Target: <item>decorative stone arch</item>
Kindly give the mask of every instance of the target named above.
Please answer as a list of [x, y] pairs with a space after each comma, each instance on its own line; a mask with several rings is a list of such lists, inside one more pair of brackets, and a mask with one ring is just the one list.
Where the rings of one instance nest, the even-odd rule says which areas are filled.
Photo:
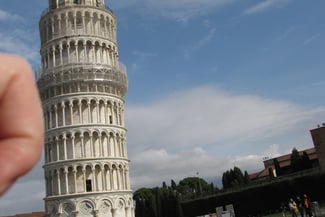
[[60, 191], [60, 187], [59, 174], [60, 174], [58, 169], [56, 168], [54, 168], [53, 171], [53, 195], [59, 195]]
[[77, 43], [77, 62], [80, 63], [87, 62], [85, 61], [89, 58], [87, 58], [87, 54], [84, 46], [84, 40], [78, 40]]
[[118, 133], [117, 131], [115, 140], [116, 142], [116, 148], [115, 146], [116, 151], [116, 155], [117, 157], [121, 157], [123, 153], [123, 148], [121, 147], [122, 143], [121, 144], [122, 138], [122, 136], [121, 138], [119, 131]]
[[60, 167], [59, 172], [60, 180], [60, 184], [61, 194], [68, 194], [67, 190], [68, 185], [66, 177], [67, 173], [67, 167]]
[[97, 191], [101, 191], [105, 188], [103, 188], [104, 184], [103, 179], [103, 172], [102, 165], [98, 164], [100, 163], [95, 163], [97, 164], [94, 164], [94, 168], [93, 169], [94, 173], [93, 175], [95, 184], [94, 182], [94, 185], [95, 189], [93, 190]]
[[115, 202], [115, 207], [114, 216], [125, 216], [126, 202], [124, 198], [120, 197], [121, 198], [117, 198]]
[[108, 135], [109, 152], [110, 156], [109, 154], [110, 157], [116, 156], [116, 134], [112, 129], [111, 131]]
[[102, 60], [102, 56], [101, 51], [102, 53], [102, 48], [101, 44], [99, 40], [95, 40], [93, 46], [94, 46], [93, 50], [94, 48], [95, 63], [100, 64], [101, 64]]
[[72, 134], [74, 138], [74, 157], [75, 159], [79, 159], [83, 157], [83, 133], [79, 130], [77, 130], [72, 133]]
[[99, 26], [100, 34], [97, 35], [100, 36], [105, 37], [106, 35], [105, 19], [105, 15], [101, 13], [99, 16], [100, 16], [99, 22]]
[[76, 193], [75, 187], [76, 185], [74, 176], [75, 172], [74, 167], [72, 166], [67, 166], [66, 171], [67, 169], [67, 180], [68, 184], [67, 188], [68, 192], [67, 192], [68, 194], [75, 193]]
[[108, 134], [106, 130], [102, 130], [100, 136], [102, 152], [102, 157], [108, 157], [109, 155], [109, 138]]
[[91, 139], [92, 135], [90, 131], [89, 130], [85, 130], [83, 133], [83, 137], [84, 149], [85, 153], [84, 151], [84, 156], [85, 158], [89, 158], [93, 157], [92, 143]]
[[93, 170], [93, 166], [88, 164], [86, 165], [84, 165], [85, 174], [86, 186], [86, 190], [87, 192], [91, 192], [94, 191], [95, 187]]
[[[72, 114], [72, 123], [75, 124], [79, 124], [83, 123], [81, 121], [81, 109], [80, 105], [79, 100], [78, 98], [72, 98], [70, 101], [72, 105], [72, 112], [71, 110]], [[78, 88], [77, 86], [76, 88]]]
[[109, 163], [105, 163], [103, 166], [103, 173], [104, 179], [106, 183], [105, 184], [105, 190], [108, 191], [112, 189], [112, 178], [111, 174], [112, 168], [110, 164]]
[[69, 201], [69, 202], [62, 203], [60, 207], [59, 208], [59, 212], [60, 212], [62, 217], [73, 217], [74, 215], [74, 211], [75, 213], [76, 208], [73, 202]]
[[119, 172], [119, 168], [118, 164], [112, 163], [112, 168], [111, 172], [112, 180], [112, 189], [115, 190], [119, 190], [120, 186], [120, 179]]
[[57, 216], [57, 215], [59, 212], [59, 203], [60, 205], [59, 201], [52, 201], [48, 203], [47, 202], [47, 206], [45, 206], [45, 212], [51, 216]]
[[84, 171], [85, 171], [82, 165], [78, 165], [75, 167], [76, 173], [76, 193], [82, 193], [86, 191], [85, 186], [85, 182]]
[[112, 217], [112, 213], [113, 203], [110, 198], [106, 198], [102, 199], [98, 201], [96, 209], [98, 210], [99, 214], [99, 216], [108, 217]]
[[85, 199], [77, 203], [77, 212], [78, 210], [80, 214], [85, 217], [92, 217], [94, 216], [95, 204], [96, 204], [93, 200], [89, 199]]
[[70, 131], [66, 131], [65, 141], [66, 145], [66, 154], [67, 160], [70, 159], [74, 159], [74, 137], [71, 131], [69, 130]]
[[76, 21], [77, 27], [78, 29], [83, 28], [83, 22], [82, 17], [84, 13], [84, 11], [82, 10], [77, 10], [75, 14], [76, 14]]
[[92, 33], [95, 35], [100, 35], [99, 32], [100, 34], [99, 28], [100, 24], [99, 26], [100, 18], [100, 13], [96, 11], [93, 11], [92, 16], [92, 22], [93, 28], [94, 28]]
[[73, 39], [71, 40], [69, 40], [69, 48], [68, 53], [69, 59], [69, 63], [77, 63], [77, 42], [79, 42]]
[[[81, 108], [81, 116], [82, 124], [85, 124], [90, 123], [90, 120], [89, 113], [90, 115], [88, 100], [89, 99], [83, 98], [80, 99], [81, 105], [80, 104]], [[88, 88], [89, 87], [81, 86], [81, 90], [82, 89], [86, 92]]]
[[92, 131], [92, 138], [93, 154], [94, 157], [101, 157], [102, 155], [101, 138], [100, 139], [101, 135], [100, 130], [96, 129]]

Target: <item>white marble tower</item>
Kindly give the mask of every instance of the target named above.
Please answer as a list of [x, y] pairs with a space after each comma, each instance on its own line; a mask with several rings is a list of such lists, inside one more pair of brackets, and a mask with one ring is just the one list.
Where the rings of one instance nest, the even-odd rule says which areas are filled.
[[39, 23], [41, 42], [41, 54], [42, 66], [37, 79], [38, 86], [43, 105], [46, 129], [44, 170], [46, 183], [45, 212], [47, 217], [65, 217], [69, 216], [88, 217], [134, 217], [134, 208], [129, 178], [129, 163], [126, 145], [126, 129], [124, 123], [124, 99], [128, 88], [126, 69], [118, 60], [118, 46], [116, 38], [116, 18], [110, 9], [105, 5], [104, 0], [48, 0], [49, 8], [42, 14]]

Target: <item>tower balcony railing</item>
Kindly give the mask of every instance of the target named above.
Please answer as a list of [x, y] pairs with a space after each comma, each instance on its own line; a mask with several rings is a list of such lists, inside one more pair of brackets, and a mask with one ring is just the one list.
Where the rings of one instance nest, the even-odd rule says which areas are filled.
[[[88, 7], [100, 8], [102, 7], [92, 5], [88, 5], [76, 4], [68, 4], [66, 5], [60, 5], [56, 7], [48, 8], [46, 8], [46, 9], [42, 11], [41, 16], [42, 17], [48, 13], [49, 11], [54, 10], [58, 8], [67, 7], [72, 7], [79, 6], [83, 7], [84, 6], [90, 8]], [[105, 3], [104, 6], [104, 8], [112, 13], [113, 13], [112, 9], [108, 7]]]
[[39, 88], [42, 89], [51, 86], [53, 86], [64, 83], [68, 83], [72, 81], [98, 81], [109, 82], [119, 86], [126, 91], [127, 91], [128, 82], [126, 70], [126, 66], [120, 62], [118, 67], [113, 67], [107, 64], [95, 64], [91, 63], [87, 64], [83, 63], [71, 63], [60, 66], [53, 67], [49, 69], [42, 69], [36, 72], [36, 78]]

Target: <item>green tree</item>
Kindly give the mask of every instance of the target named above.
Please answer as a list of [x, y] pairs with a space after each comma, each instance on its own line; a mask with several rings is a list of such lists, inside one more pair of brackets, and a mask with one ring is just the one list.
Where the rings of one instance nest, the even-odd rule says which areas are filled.
[[249, 179], [249, 177], [247, 171], [246, 172], [245, 177], [243, 174], [240, 168], [239, 168], [235, 166], [234, 169], [227, 170], [227, 171], [223, 173], [222, 179], [223, 187], [224, 189], [233, 187], [237, 187], [245, 184], [248, 183]]
[[163, 181], [162, 186], [163, 188], [167, 188], [167, 185], [165, 181]]
[[295, 148], [293, 148], [291, 155], [291, 168], [293, 172], [296, 172], [302, 169], [301, 160], [302, 159], [297, 149]]
[[192, 194], [197, 193], [199, 194], [203, 192], [209, 192], [210, 188], [209, 184], [203, 179], [198, 177], [187, 177], [180, 181], [178, 187], [177, 187], [179, 192], [184, 195], [188, 194]]
[[245, 169], [244, 176], [244, 184], [248, 184], [250, 182], [250, 178], [248, 173]]
[[155, 203], [152, 189], [148, 188], [141, 188], [134, 193], [133, 197], [136, 203], [136, 216], [147, 217], [157, 217], [154, 203]]
[[177, 189], [177, 185], [175, 181], [172, 179], [171, 180], [171, 187], [174, 191], [175, 190]]
[[301, 159], [302, 163], [300, 164], [302, 164], [302, 168], [305, 169], [311, 169], [312, 167], [312, 163], [309, 157], [309, 156], [306, 151], [304, 151], [302, 156]]
[[227, 171], [223, 173], [222, 178], [222, 180], [223, 188], [227, 189], [225, 188], [230, 188], [231, 186], [230, 182], [231, 178], [230, 175], [230, 171], [227, 170]]

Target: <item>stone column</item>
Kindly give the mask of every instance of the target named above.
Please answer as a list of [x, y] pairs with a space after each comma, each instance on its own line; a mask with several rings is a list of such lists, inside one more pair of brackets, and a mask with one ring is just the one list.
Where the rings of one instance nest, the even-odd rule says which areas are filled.
[[66, 190], [66, 194], [69, 194], [69, 190], [68, 185], [69, 187], [68, 178], [68, 173], [67, 168], [64, 168], [64, 173], [66, 186], [64, 187], [66, 187], [65, 192]]
[[71, 100], [69, 103], [70, 115], [70, 120], [71, 118], [70, 122], [72, 126], [74, 124], [73, 113], [73, 103]]
[[52, 46], [52, 61], [53, 65], [51, 66], [55, 67], [56, 66], [56, 62], [55, 49], [56, 51], [55, 46]]
[[73, 154], [72, 158], [75, 159], [75, 136], [73, 135], [71, 135], [71, 139], [72, 151], [72, 156]]
[[54, 105], [55, 119], [55, 128], [59, 127], [58, 126], [58, 116], [57, 109], [57, 105]]
[[53, 126], [52, 113], [53, 109], [52, 111], [52, 107], [50, 107], [49, 110], [49, 128], [50, 130]]
[[67, 154], [66, 141], [66, 137], [65, 132], [62, 137], [63, 147], [63, 157], [62, 155], [63, 160], [66, 160], [67, 158]]
[[116, 208], [112, 208], [112, 217], [116, 217], [117, 209]]
[[85, 153], [84, 138], [83, 134], [80, 135], [81, 145], [81, 154], [82, 156], [80, 157], [84, 158], [86, 156]]
[[58, 195], [61, 195], [61, 185], [60, 174], [60, 170], [57, 170], [57, 191]]
[[88, 123], [92, 123], [91, 107], [91, 103], [89, 100], [87, 103], [88, 117]]
[[77, 172], [74, 167], [73, 171], [74, 181], [74, 192], [77, 193], [77, 177], [76, 174]]
[[79, 111], [79, 124], [83, 124], [83, 120], [82, 109], [82, 103], [80, 99], [78, 103]]
[[[100, 111], [99, 107], [99, 103], [100, 102], [96, 101], [96, 105], [97, 117], [97, 123], [101, 123], [100, 118], [100, 113], [99, 115]], [[97, 88], [97, 83], [96, 86]]]
[[62, 112], [62, 126], [64, 127], [66, 125], [65, 116], [65, 103], [63, 102], [61, 102]]
[[59, 144], [58, 137], [55, 137], [56, 149], [57, 157], [56, 161], [59, 161], [60, 159], [59, 146]]

